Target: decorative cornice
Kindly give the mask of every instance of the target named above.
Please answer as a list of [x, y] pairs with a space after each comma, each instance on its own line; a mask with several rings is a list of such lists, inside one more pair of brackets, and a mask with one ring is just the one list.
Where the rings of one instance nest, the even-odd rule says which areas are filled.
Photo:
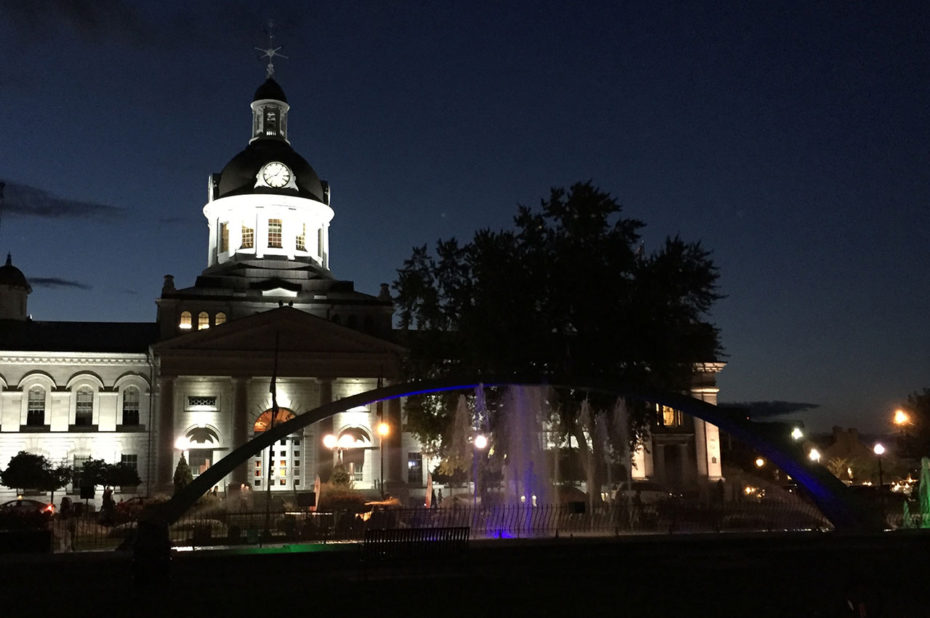
[[93, 364], [100, 365], [149, 365], [148, 357], [145, 353], [131, 354], [103, 353], [46, 352], [13, 351], [0, 353], [0, 364], [8, 363], [15, 364], [64, 365], [89, 365]]

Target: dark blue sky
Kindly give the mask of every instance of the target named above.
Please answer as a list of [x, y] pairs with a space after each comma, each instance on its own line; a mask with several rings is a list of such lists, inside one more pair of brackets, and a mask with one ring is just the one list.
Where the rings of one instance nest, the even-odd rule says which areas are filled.
[[910, 392], [930, 385], [930, 277], [926, 268], [930, 231], [930, 8], [926, 2], [718, 3], [475, 2], [147, 3], [0, 0], [0, 178], [7, 183], [0, 243], [34, 284], [29, 310], [37, 320], [153, 321], [163, 274], [174, 274], [180, 287], [190, 285], [206, 264], [207, 229], [202, 213], [208, 178], [248, 143], [250, 127], [249, 101], [265, 75], [252, 47], [264, 45], [263, 24], [272, 16], [285, 59], [276, 64], [291, 106], [290, 141], [333, 186], [332, 269], [370, 294], [391, 280], [412, 246], [451, 236], [468, 238], [476, 228], [509, 226], [517, 203], [535, 205], [551, 188], [589, 179], [621, 200], [628, 216], [645, 220], [647, 249], [676, 232], [713, 250], [724, 298], [713, 311], [730, 363], [720, 378], [723, 401], [780, 400], [821, 404], [806, 420], [819, 429], [835, 424], [884, 429], [891, 408]]

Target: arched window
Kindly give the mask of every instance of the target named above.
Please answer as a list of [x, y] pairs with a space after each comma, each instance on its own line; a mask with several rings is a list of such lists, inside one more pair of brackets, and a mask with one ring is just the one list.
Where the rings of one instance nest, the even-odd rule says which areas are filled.
[[183, 311], [181, 314], [179, 324], [179, 328], [184, 330], [188, 330], [192, 328], [192, 318], [191, 313], [187, 311]]
[[[257, 434], [263, 432], [269, 428], [271, 422], [272, 410], [267, 410], [260, 415], [253, 425], [253, 432]], [[277, 415], [275, 416], [274, 425], [279, 425], [292, 419], [295, 417], [293, 412], [285, 408], [279, 408]]]
[[197, 330], [203, 330], [208, 329], [210, 325], [209, 322], [209, 314], [206, 312], [200, 312], [198, 315], [198, 319]]
[[39, 386], [34, 386], [28, 391], [27, 412], [27, 426], [43, 426], [45, 423], [45, 403], [46, 397], [45, 390]]
[[93, 424], [93, 411], [94, 395], [92, 390], [88, 387], [80, 387], [76, 394], [75, 405], [75, 420], [74, 424], [77, 426], [89, 426]]
[[226, 321], [226, 314], [222, 312], [220, 312], [216, 314], [215, 319], [215, 325], [220, 325], [225, 323]]
[[140, 394], [138, 389], [134, 387], [128, 387], [123, 392], [122, 425], [135, 426], [139, 425], [139, 420]]

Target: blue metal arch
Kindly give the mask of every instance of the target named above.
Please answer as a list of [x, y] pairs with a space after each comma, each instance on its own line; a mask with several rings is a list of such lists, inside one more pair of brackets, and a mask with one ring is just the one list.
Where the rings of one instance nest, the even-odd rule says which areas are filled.
[[[487, 386], [548, 386], [601, 393], [669, 406], [711, 423], [759, 451], [807, 490], [825, 517], [839, 530], [881, 530], [882, 521], [866, 510], [858, 508], [847, 487], [823, 467], [808, 461], [800, 447], [790, 436], [773, 433], [773, 427], [733, 416], [721, 408], [682, 394], [643, 389], [597, 380], [573, 380], [569, 383], [507, 378], [498, 380], [489, 379], [479, 382]], [[201, 497], [237, 467], [275, 442], [311, 424], [354, 407], [412, 395], [453, 390], [475, 389], [479, 383], [452, 378], [386, 386], [331, 402], [296, 417], [261, 434], [235, 449], [208, 469], [169, 501], [158, 508], [147, 511], [146, 522], [160, 527], [172, 524]]]

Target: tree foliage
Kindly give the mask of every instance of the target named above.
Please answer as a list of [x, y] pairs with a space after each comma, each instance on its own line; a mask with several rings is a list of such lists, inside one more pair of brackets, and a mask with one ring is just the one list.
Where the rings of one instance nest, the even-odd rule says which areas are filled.
[[901, 443], [903, 456], [915, 464], [919, 463], [921, 457], [930, 457], [930, 388], [924, 388], [920, 391], [916, 391], [908, 395], [904, 408], [909, 413], [910, 422], [902, 427]]
[[0, 472], [0, 481], [5, 486], [23, 491], [30, 489], [52, 493], [68, 484], [71, 477], [71, 469], [66, 466], [53, 466], [44, 456], [23, 451], [11, 458], [6, 469]]
[[[678, 390], [686, 387], [696, 361], [712, 361], [721, 353], [717, 330], [706, 317], [718, 296], [716, 288], [718, 274], [709, 254], [701, 245], [670, 236], [655, 252], [644, 251], [640, 235], [643, 222], [623, 217], [618, 201], [589, 182], [552, 190], [537, 210], [520, 205], [511, 230], [479, 230], [469, 242], [461, 244], [454, 238], [438, 241], [433, 253], [424, 245], [413, 249], [394, 282], [400, 327], [406, 331], [410, 355], [407, 369], [410, 377], [437, 377], [451, 375], [507, 375], [565, 379], [585, 378], [606, 379]], [[410, 427], [423, 440], [436, 442], [440, 428], [450, 426], [451, 405], [437, 405], [437, 398], [422, 397], [408, 406]], [[562, 411], [571, 415], [578, 405], [562, 405]]]
[[193, 481], [193, 476], [188, 463], [185, 457], [182, 453], [173, 475], [174, 494], [177, 494]]

